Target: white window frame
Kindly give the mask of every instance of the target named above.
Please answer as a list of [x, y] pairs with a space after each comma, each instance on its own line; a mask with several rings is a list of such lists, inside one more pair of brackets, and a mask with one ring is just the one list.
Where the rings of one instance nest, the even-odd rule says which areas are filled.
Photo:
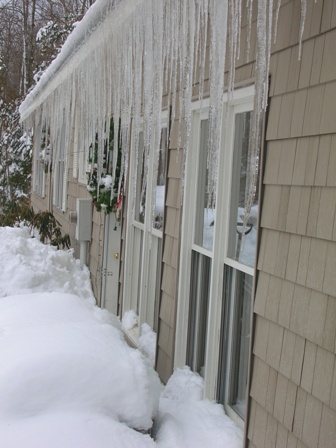
[[72, 175], [74, 179], [78, 179], [79, 183], [81, 180], [80, 181], [79, 164], [79, 144], [78, 140], [79, 124], [79, 113], [78, 109], [74, 109], [73, 114], [73, 123], [74, 123], [72, 131], [72, 143], [71, 141], [73, 152], [73, 160]]
[[[126, 235], [124, 289], [123, 300], [123, 315], [128, 311], [138, 309], [138, 324], [131, 329], [126, 331], [127, 337], [131, 340], [134, 345], [137, 345], [142, 323], [147, 323], [153, 329], [155, 317], [155, 294], [150, 294], [153, 290], [155, 281], [154, 276], [149, 276], [149, 270], [153, 263], [152, 254], [157, 253], [158, 249], [153, 247], [159, 240], [163, 238], [163, 230], [153, 229], [152, 222], [153, 192], [154, 178], [154, 146], [151, 147], [148, 164], [145, 217], [143, 223], [136, 220], [134, 216], [135, 211], [134, 180], [137, 174], [136, 159], [136, 154], [134, 148], [134, 135], [132, 135], [128, 189], [127, 212], [127, 217], [128, 221], [127, 226]], [[161, 111], [161, 128], [168, 128], [168, 111]], [[132, 268], [132, 263], [133, 259], [139, 259], [141, 254], [141, 261], [138, 275], [135, 274]], [[136, 229], [142, 231], [142, 242], [135, 240], [134, 233]], [[138, 306], [132, 293], [137, 287], [140, 282]], [[143, 132], [143, 123], [141, 120], [139, 131]]]
[[57, 143], [57, 147], [55, 159], [53, 166], [54, 178], [54, 184], [53, 205], [57, 208], [64, 212], [67, 210], [67, 187], [68, 177], [67, 173], [68, 167], [68, 148], [67, 144], [66, 131], [66, 125], [63, 121], [61, 132]]
[[[233, 145], [234, 136], [233, 127], [233, 120], [236, 113], [253, 110], [255, 89], [253, 85], [233, 91], [233, 96], [229, 103], [226, 94], [224, 99], [223, 122], [222, 131], [227, 120], [225, 130], [222, 134], [221, 148], [219, 156], [219, 171], [217, 191], [216, 217], [214, 227], [213, 253], [203, 249], [204, 254], [212, 257], [212, 262], [207, 330], [205, 373], [204, 377], [205, 383], [204, 395], [210, 399], [217, 399], [217, 388], [221, 327], [224, 263], [254, 276], [254, 268], [245, 266], [225, 256], [227, 252], [228, 229], [230, 206], [230, 195], [232, 179]], [[194, 205], [197, 201], [195, 185], [196, 174], [198, 170], [197, 165], [199, 157], [195, 154], [194, 149], [199, 147], [199, 123], [204, 114], [208, 114], [210, 100], [206, 99], [192, 104], [192, 120], [190, 149], [187, 156], [185, 176], [185, 184], [183, 205], [179, 279], [178, 294], [174, 367], [184, 367], [186, 360], [188, 329], [189, 305], [191, 266], [191, 252], [193, 248], [194, 228]], [[236, 414], [230, 416], [242, 426], [245, 422]], [[202, 251], [198, 247], [198, 252]]]
[[[85, 147], [83, 150], [83, 148], [79, 148], [78, 143], [78, 136], [77, 138], [75, 134], [74, 146], [77, 155], [76, 158], [76, 164], [78, 167], [76, 166], [76, 172], [78, 169], [78, 182], [86, 185], [88, 182], [88, 172], [90, 171], [89, 152], [89, 148]], [[94, 142], [93, 145], [95, 144]]]
[[[41, 160], [40, 156], [42, 139], [42, 127], [39, 125], [34, 136], [34, 184], [33, 182], [34, 189], [34, 193], [43, 198], [45, 197], [45, 183], [46, 179], [45, 168], [45, 163]], [[47, 146], [47, 141], [46, 144]]]

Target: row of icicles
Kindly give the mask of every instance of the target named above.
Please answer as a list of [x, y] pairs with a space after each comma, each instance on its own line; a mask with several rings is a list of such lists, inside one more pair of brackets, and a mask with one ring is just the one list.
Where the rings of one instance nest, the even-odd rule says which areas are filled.
[[[98, 177], [103, 173], [104, 144], [110, 135], [106, 125], [113, 115], [117, 136], [119, 123], [122, 143], [122, 159], [118, 197], [122, 185], [125, 190], [129, 146], [131, 142], [135, 149], [137, 164], [144, 163], [144, 181], [142, 187], [142, 196], [146, 192], [149, 154], [154, 150], [154, 168], [158, 169], [163, 101], [170, 112], [170, 123], [178, 123], [178, 147], [184, 149], [184, 164], [190, 144], [191, 118], [191, 104], [195, 99], [193, 88], [198, 85], [198, 98], [202, 105], [202, 98], [209, 94], [208, 191], [208, 207], [215, 207], [218, 172], [218, 159], [222, 128], [223, 96], [227, 86], [229, 101], [234, 88], [235, 65], [238, 59], [255, 59], [255, 101], [250, 153], [249, 181], [244, 223], [247, 221], [254, 198], [262, 136], [262, 124], [268, 98], [268, 78], [272, 42], [276, 37], [281, 0], [255, 0], [255, 6], [252, 0], [114, 0], [100, 0], [100, 13], [102, 21], [93, 32], [85, 28], [87, 18], [83, 18], [84, 44], [72, 55], [71, 38], [63, 53], [66, 62], [61, 68], [57, 68], [57, 59], [48, 70], [48, 75], [53, 81], [35, 88], [32, 96], [20, 107], [23, 115], [33, 101], [41, 102], [35, 113], [26, 119], [26, 125], [36, 127], [46, 122], [49, 129], [54, 162], [61, 154], [60, 145], [65, 144], [66, 149], [73, 141], [74, 149], [74, 159], [79, 161], [81, 152], [87, 152], [90, 145], [98, 138]], [[307, 4], [307, 0], [301, 0], [301, 21], [298, 39], [300, 54]], [[251, 55], [250, 45], [253, 21], [256, 17], [257, 40], [255, 54]], [[139, 160], [139, 131], [144, 134], [144, 160]], [[245, 54], [242, 54], [242, 24], [246, 29]], [[115, 146], [113, 158], [113, 174], [116, 168], [118, 152]], [[206, 82], [207, 59], [209, 64], [209, 86]], [[153, 183], [158, 178], [154, 172]], [[133, 178], [133, 189], [137, 182]], [[95, 13], [93, 8], [90, 17]]]

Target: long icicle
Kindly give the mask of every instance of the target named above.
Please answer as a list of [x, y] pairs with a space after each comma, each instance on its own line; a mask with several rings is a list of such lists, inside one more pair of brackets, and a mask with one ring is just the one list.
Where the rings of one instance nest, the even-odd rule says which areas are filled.
[[[54, 162], [59, 146], [59, 133], [64, 116], [66, 121], [79, 120], [75, 130], [79, 146], [78, 155], [86, 153], [95, 140], [97, 133], [99, 152], [98, 171], [103, 172], [102, 160], [107, 129], [112, 114], [114, 119], [115, 141], [113, 161], [113, 173], [117, 168], [117, 156], [119, 128], [122, 139], [122, 154], [121, 179], [127, 180], [130, 129], [134, 130], [135, 151], [138, 151], [138, 136], [141, 118], [143, 122], [147, 157], [151, 149], [151, 139], [159, 141], [163, 86], [166, 83], [167, 104], [171, 107], [172, 128], [175, 132], [174, 120], [177, 114], [179, 123], [179, 146], [188, 150], [189, 144], [192, 89], [198, 83], [199, 100], [203, 98], [204, 92], [209, 85], [210, 101], [209, 124], [209, 201], [215, 205], [219, 147], [224, 87], [225, 55], [228, 47], [229, 93], [234, 87], [235, 64], [239, 51], [242, 0], [160, 0], [160, 5], [154, 0], [100, 0], [78, 27], [45, 77], [27, 99], [22, 109], [28, 126], [46, 120], [50, 135]], [[258, 165], [258, 153], [261, 143], [261, 124], [267, 102], [268, 82], [271, 42], [270, 36], [276, 37], [276, 30], [281, 7], [281, 0], [275, 0], [275, 19], [272, 15], [272, 0], [256, 0], [258, 4], [256, 79], [256, 97], [253, 129], [254, 165]], [[301, 17], [299, 37], [300, 56], [308, 0], [301, 0]], [[247, 37], [251, 36], [253, 0], [244, 0], [247, 10]], [[78, 118], [74, 115], [69, 102], [74, 84], [79, 86], [75, 96], [76, 106], [79, 110]], [[210, 64], [209, 84], [205, 82], [206, 52], [210, 53]], [[65, 139], [70, 140], [70, 125]], [[225, 40], [230, 27], [230, 41]], [[245, 210], [249, 214], [250, 204]], [[59, 68], [54, 68], [57, 63], [61, 64]], [[36, 118], [32, 112], [36, 108]]]

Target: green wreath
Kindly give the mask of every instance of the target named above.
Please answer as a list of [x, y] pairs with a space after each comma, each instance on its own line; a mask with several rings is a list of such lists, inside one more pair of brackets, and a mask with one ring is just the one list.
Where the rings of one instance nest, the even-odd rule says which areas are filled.
[[88, 178], [87, 188], [93, 199], [93, 202], [98, 212], [103, 211], [107, 213], [116, 212], [118, 201], [117, 195], [119, 184], [121, 156], [121, 149], [120, 132], [118, 136], [118, 151], [117, 166], [115, 172], [115, 178], [113, 183], [112, 170], [112, 165], [114, 145], [114, 126], [113, 119], [111, 119], [109, 140], [105, 141], [102, 165], [102, 172], [98, 180], [98, 145], [97, 134], [95, 144], [90, 146], [89, 157], [90, 169], [87, 174]]

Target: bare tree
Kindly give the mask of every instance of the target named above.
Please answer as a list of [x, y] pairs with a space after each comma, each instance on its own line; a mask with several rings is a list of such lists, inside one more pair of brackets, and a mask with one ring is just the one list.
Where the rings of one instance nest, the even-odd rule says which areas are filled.
[[[31, 140], [29, 135], [23, 136], [19, 122], [19, 113], [18, 109], [20, 101], [34, 84], [35, 73], [44, 70], [55, 56], [72, 28], [74, 22], [80, 20], [88, 8], [94, 2], [91, 0], [0, 0], [0, 212], [6, 210], [6, 205], [16, 198], [29, 194], [29, 188], [31, 164]], [[35, 38], [39, 35], [40, 39]]]
[[[6, 0], [0, 3], [0, 57], [4, 68], [0, 74], [0, 97], [5, 100], [11, 100], [25, 95], [34, 82], [34, 73], [44, 57], [47, 65], [54, 56], [55, 48], [63, 43], [65, 37], [71, 29], [70, 24], [81, 19], [87, 10], [92, 5], [93, 0]], [[62, 29], [59, 40], [53, 47], [41, 54], [37, 49], [36, 37], [38, 30], [49, 22]]]

